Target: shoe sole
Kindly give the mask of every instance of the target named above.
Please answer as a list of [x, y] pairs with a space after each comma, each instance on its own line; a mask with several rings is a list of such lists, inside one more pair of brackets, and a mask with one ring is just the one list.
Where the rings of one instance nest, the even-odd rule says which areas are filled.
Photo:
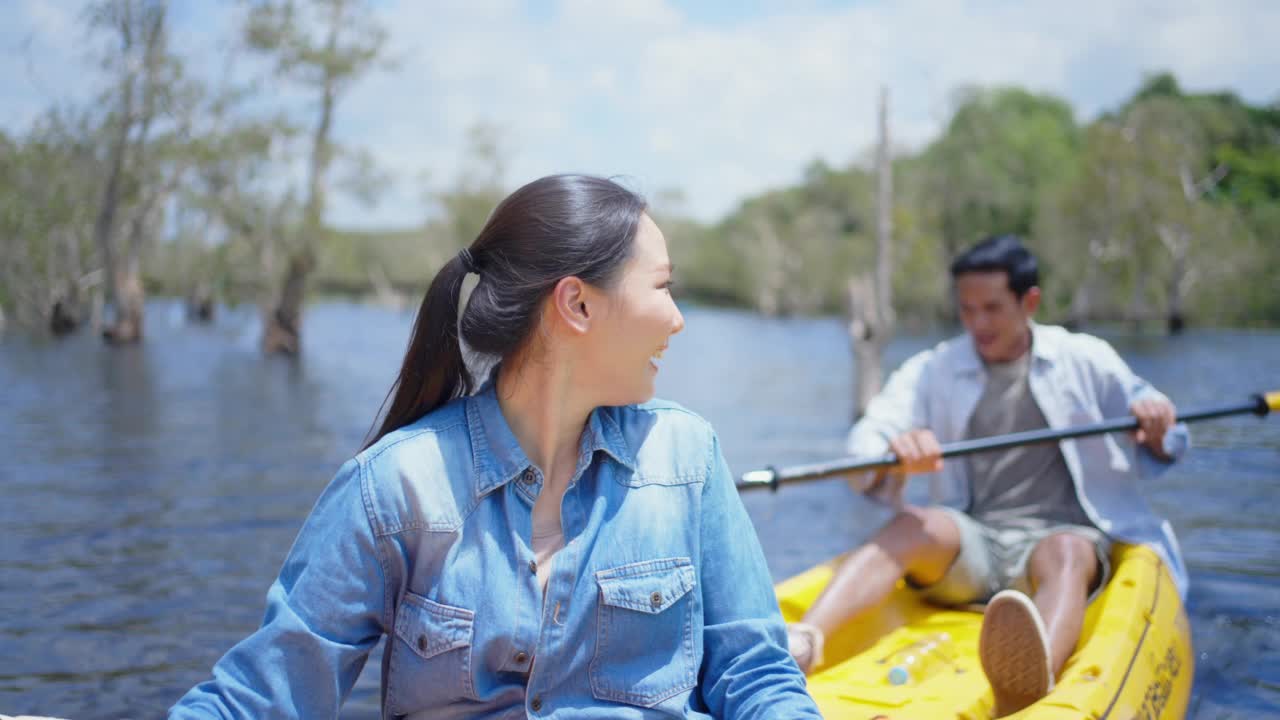
[[1050, 661], [1046, 634], [1035, 607], [1026, 597], [1000, 594], [986, 608], [980, 636], [979, 647], [980, 662], [994, 693], [997, 718], [1019, 711], [1043, 698], [1052, 688], [1049, 666]]

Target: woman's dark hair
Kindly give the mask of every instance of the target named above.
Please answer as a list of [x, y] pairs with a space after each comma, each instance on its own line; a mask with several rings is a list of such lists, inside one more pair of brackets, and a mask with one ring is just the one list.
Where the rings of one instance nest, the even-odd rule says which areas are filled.
[[954, 280], [964, 273], [1002, 271], [1006, 273], [1010, 289], [1018, 299], [1022, 298], [1029, 289], [1039, 285], [1037, 260], [1015, 235], [1002, 235], [988, 238], [962, 253], [954, 260], [950, 268], [950, 274]]
[[[500, 202], [469, 248], [470, 257], [454, 256], [438, 271], [419, 308], [400, 372], [388, 395], [391, 404], [367, 447], [390, 432], [413, 422], [451, 400], [471, 393], [475, 383], [463, 360], [458, 334], [476, 352], [504, 360], [521, 347], [536, 325], [540, 303], [562, 278], [573, 276], [605, 290], [614, 286], [631, 251], [640, 220], [648, 205], [641, 196], [608, 179], [581, 175], [558, 175], [540, 178], [520, 188]], [[460, 293], [470, 264], [480, 277], [459, 320]]]

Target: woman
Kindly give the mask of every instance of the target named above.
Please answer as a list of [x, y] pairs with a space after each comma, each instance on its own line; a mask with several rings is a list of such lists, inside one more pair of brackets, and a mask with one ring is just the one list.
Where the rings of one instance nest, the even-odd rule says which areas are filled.
[[[660, 357], [684, 322], [669, 293], [672, 269], [664, 239], [639, 196], [606, 179], [554, 175], [528, 184], [500, 203], [474, 243], [442, 268], [424, 298], [387, 413], [372, 444], [344, 465], [312, 511], [270, 592], [264, 625], [218, 661], [211, 680], [188, 692], [170, 717], [334, 717], [378, 639], [388, 636], [382, 667], [383, 715], [425, 718], [514, 717], [820, 717], [790, 656], [765, 560], [708, 423], [675, 404], [651, 400]], [[501, 361], [475, 393], [458, 335], [470, 349]], [[458, 318], [462, 282], [469, 272], [480, 278]]]

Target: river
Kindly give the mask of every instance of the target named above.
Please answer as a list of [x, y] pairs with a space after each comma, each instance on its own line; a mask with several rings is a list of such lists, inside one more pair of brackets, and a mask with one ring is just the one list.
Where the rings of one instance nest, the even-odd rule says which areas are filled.
[[[0, 335], [0, 539], [0, 713], [86, 718], [156, 717], [208, 673], [214, 660], [261, 621], [264, 595], [306, 513], [339, 465], [359, 448], [397, 368], [412, 319], [409, 314], [339, 301], [309, 307], [302, 358], [263, 357], [257, 350], [257, 319], [249, 308], [222, 312], [211, 326], [186, 325], [178, 304], [155, 300], [148, 307], [148, 341], [137, 347], [107, 348], [87, 332], [60, 340], [35, 340], [13, 331]], [[1280, 495], [1280, 418], [1236, 417], [1195, 426], [1193, 453], [1147, 489], [1151, 505], [1174, 522], [1193, 576], [1188, 604], [1197, 660], [1191, 718], [1280, 718], [1280, 529], [1273, 504]], [[851, 352], [838, 319], [768, 319], [747, 312], [688, 307], [686, 331], [673, 339], [658, 380], [659, 395], [679, 401], [712, 421], [734, 470], [823, 459], [840, 454], [851, 413]], [[1236, 400], [1263, 389], [1280, 389], [1280, 333], [1196, 330], [1175, 338], [1106, 335], [1135, 369], [1187, 408]], [[745, 497], [775, 578], [782, 579], [855, 544], [875, 530], [878, 512], [837, 480]], [[378, 660], [374, 655], [344, 708], [343, 718], [375, 718], [378, 713]], [[941, 337], [903, 335], [888, 348], [888, 368]]]

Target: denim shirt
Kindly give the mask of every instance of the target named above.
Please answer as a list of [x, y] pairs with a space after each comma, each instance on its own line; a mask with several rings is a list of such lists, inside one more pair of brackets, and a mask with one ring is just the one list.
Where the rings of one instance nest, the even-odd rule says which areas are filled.
[[383, 717], [446, 718], [705, 718], [820, 717], [786, 648], [785, 630], [760, 546], [710, 425], [677, 405], [661, 402], [595, 409], [582, 436], [577, 465], [560, 507], [566, 545], [553, 557], [545, 593], [539, 587], [531, 542], [531, 510], [545, 480], [522, 451], [500, 410], [492, 382], [475, 395], [455, 401], [390, 434], [346, 463], [319, 499], [268, 593], [262, 628], [232, 648], [213, 668], [213, 679], [194, 688], [171, 710], [170, 717], [335, 717], [376, 642], [387, 635], [382, 671]]
[[[967, 424], [980, 398], [986, 381], [986, 371], [970, 335], [964, 334], [913, 356], [891, 375], [882, 392], [870, 402], [864, 417], [852, 428], [847, 446], [852, 456], [877, 456], [889, 451], [889, 439], [912, 428], [930, 428], [941, 444], [966, 439]], [[1171, 525], [1152, 511], [1140, 492], [1138, 479], [1161, 475], [1170, 465], [1136, 445], [1126, 432], [1063, 440], [1058, 443], [1075, 486], [1077, 496], [1093, 524], [1109, 536], [1125, 542], [1147, 544], [1161, 556], [1185, 598], [1189, 578]], [[1130, 407], [1136, 400], [1165, 396], [1133, 372], [1110, 345], [1097, 337], [1031, 322], [1032, 340], [1028, 385], [1050, 428], [1058, 429], [1131, 415]], [[942, 472], [927, 474], [932, 501], [962, 510], [970, 506], [971, 485], [966, 462], [945, 462]], [[1178, 424], [1164, 436], [1165, 453], [1177, 459], [1189, 448], [1190, 436], [1185, 424]]]

